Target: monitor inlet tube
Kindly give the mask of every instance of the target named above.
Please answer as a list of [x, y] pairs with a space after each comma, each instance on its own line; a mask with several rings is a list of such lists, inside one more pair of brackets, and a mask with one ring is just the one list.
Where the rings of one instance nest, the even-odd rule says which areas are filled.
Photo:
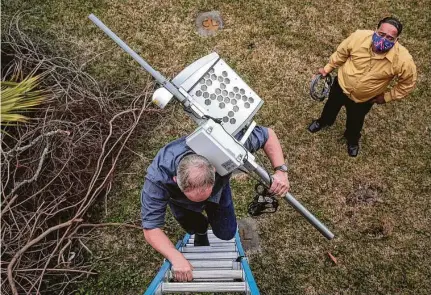
[[101, 21], [93, 14], [90, 14], [89, 17], [90, 20], [103, 31], [116, 43], [127, 53], [136, 61], [149, 73], [153, 76], [156, 81], [164, 87], [177, 98], [180, 102], [186, 106], [188, 106], [188, 99], [167, 79], [157, 71], [153, 68], [141, 57], [134, 51], [113, 32]]

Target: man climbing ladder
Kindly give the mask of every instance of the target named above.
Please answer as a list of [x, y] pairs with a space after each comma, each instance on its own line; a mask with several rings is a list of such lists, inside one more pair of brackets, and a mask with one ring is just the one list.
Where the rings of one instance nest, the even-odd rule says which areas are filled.
[[[237, 225], [229, 182], [230, 174], [221, 177], [215, 170], [214, 166], [205, 158], [194, 153], [186, 144], [186, 138], [183, 137], [168, 144], [160, 150], [147, 170], [147, 174], [141, 195], [141, 212], [143, 232], [148, 243], [172, 263], [175, 281], [191, 281], [193, 268], [185, 256], [178, 251], [161, 229], [164, 225], [165, 213], [168, 205], [176, 219], [186, 232], [190, 234], [196, 234], [194, 241], [194, 246], [208, 246], [212, 243], [208, 241], [207, 232], [208, 226], [211, 225], [214, 235], [218, 238], [224, 240], [231, 240], [236, 233]], [[282, 196], [286, 194], [289, 188], [286, 168], [281, 147], [277, 137], [272, 129], [256, 126], [244, 145], [249, 152], [255, 152], [262, 147], [273, 165], [275, 171], [270, 192]], [[202, 215], [203, 210], [208, 216]]]

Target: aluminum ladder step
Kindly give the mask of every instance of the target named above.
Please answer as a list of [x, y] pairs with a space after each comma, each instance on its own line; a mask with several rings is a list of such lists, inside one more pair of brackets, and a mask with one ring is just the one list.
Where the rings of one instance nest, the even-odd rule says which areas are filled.
[[205, 260], [191, 260], [188, 262], [190, 262], [194, 269], [200, 268], [203, 269], [240, 269], [240, 264], [239, 262], [235, 262], [231, 260], [209, 260], [211, 261]]
[[148, 288], [144, 295], [156, 295], [178, 293], [239, 293], [251, 295], [260, 295], [259, 291], [255, 282], [242, 246], [239, 236], [238, 231], [233, 239], [226, 241], [218, 238], [209, 230], [208, 235], [210, 246], [194, 246], [194, 235], [186, 234], [182, 241], [177, 242], [176, 247], [190, 263], [193, 267], [192, 275], [194, 279], [190, 282], [175, 282], [170, 262], [166, 260], [158, 273]]
[[207, 252], [197, 253], [183, 253], [184, 257], [188, 260], [192, 260], [196, 259], [203, 260], [201, 259], [212, 260], [218, 260], [223, 259], [234, 260], [238, 258], [238, 252], [234, 252], [232, 251], [230, 252], [213, 252], [205, 253]]
[[[242, 280], [244, 275], [242, 270], [217, 269], [213, 269], [215, 270], [194, 270], [193, 273], [193, 280], [198, 279], [205, 279], [210, 280], [215, 279], [238, 280]], [[173, 275], [171, 271], [168, 278], [173, 279]]]
[[[216, 238], [214, 238], [208, 237], [210, 245], [214, 244], [225, 243], [230, 243], [235, 244], [235, 240], [234, 239], [230, 240], [223, 240]], [[187, 244], [189, 245], [193, 245], [194, 241], [194, 238], [190, 238]]]
[[235, 243], [230, 245], [217, 247], [210, 246], [190, 247], [182, 247], [180, 250], [180, 252], [185, 253], [195, 253], [199, 252], [201, 253], [228, 252], [237, 251]]
[[211, 292], [216, 293], [220, 292], [224, 293], [231, 292], [240, 292], [247, 293], [247, 286], [246, 282], [236, 282], [232, 283], [220, 282], [200, 282], [198, 283], [161, 283], [160, 290], [161, 288], [161, 294], [177, 293], [182, 292], [198, 293], [207, 292]]

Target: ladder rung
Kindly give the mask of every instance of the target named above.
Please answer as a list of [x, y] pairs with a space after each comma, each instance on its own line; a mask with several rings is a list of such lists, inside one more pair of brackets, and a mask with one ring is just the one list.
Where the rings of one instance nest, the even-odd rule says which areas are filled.
[[217, 278], [218, 279], [193, 279], [193, 282], [223, 282], [227, 283], [229, 282], [233, 282], [237, 281], [237, 280], [226, 278], [221, 279]]
[[239, 262], [235, 262], [231, 260], [190, 260], [191, 265], [195, 268], [206, 268], [204, 269], [211, 268], [216, 268], [235, 269], [240, 269], [240, 264]]
[[168, 293], [185, 292], [245, 292], [247, 291], [245, 282], [234, 282], [230, 283], [224, 282], [203, 282], [195, 283], [162, 283], [160, 287], [162, 294]]
[[207, 252], [205, 253], [211, 252], [215, 253], [216, 252], [223, 252], [236, 251], [236, 247], [235, 244], [231, 244], [230, 246], [220, 247], [205, 246], [193, 247], [183, 247], [180, 252], [187, 253], [194, 252], [192, 253], [203, 252]]
[[193, 278], [202, 279], [243, 279], [244, 275], [242, 270], [204, 270], [202, 271], [193, 271]]
[[[205, 279], [209, 280], [216, 279], [243, 279], [243, 271], [241, 270], [200, 270], [198, 271], [194, 270], [193, 273], [193, 279]], [[173, 276], [171, 271], [170, 276], [171, 279]]]
[[201, 271], [216, 270], [222, 271], [223, 270], [233, 270], [235, 269], [231, 267], [227, 268], [207, 268], [203, 267], [205, 268], [193, 268], [194, 271]]
[[235, 259], [239, 256], [237, 252], [217, 252], [213, 253], [183, 253], [184, 257], [189, 260], [190, 259], [203, 260], [222, 259]]
[[[209, 238], [209, 240], [210, 244], [215, 243], [235, 243], [235, 239], [227, 240], [223, 240], [216, 238]], [[193, 244], [194, 242], [194, 238], [190, 238], [187, 243], [188, 244]]]
[[[208, 238], [218, 238], [212, 233], [208, 233]], [[195, 236], [195, 234], [191, 235], [190, 234], [190, 238], [194, 238]]]
[[[209, 246], [214, 247], [225, 247], [235, 245], [235, 243], [233, 242], [220, 243], [222, 242], [218, 243], [214, 243]], [[190, 248], [191, 247], [195, 247], [194, 244], [186, 244], [184, 247]]]

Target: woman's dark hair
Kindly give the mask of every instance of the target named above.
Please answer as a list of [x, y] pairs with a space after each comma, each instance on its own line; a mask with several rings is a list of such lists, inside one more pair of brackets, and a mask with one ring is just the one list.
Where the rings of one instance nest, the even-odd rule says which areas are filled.
[[397, 30], [397, 35], [398, 37], [401, 33], [403, 28], [403, 26], [400, 21], [396, 18], [392, 17], [386, 17], [379, 21], [377, 28], [381, 28], [380, 27], [383, 23], [387, 23], [393, 25]]

